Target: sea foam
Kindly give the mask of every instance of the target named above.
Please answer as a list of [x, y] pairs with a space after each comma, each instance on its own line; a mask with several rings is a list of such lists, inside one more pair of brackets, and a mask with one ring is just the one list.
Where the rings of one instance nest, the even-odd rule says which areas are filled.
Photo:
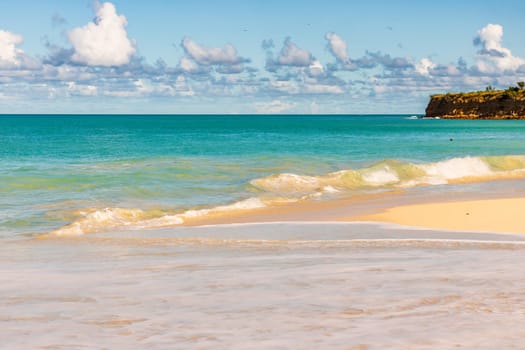
[[210, 208], [197, 209], [193, 209], [178, 213], [164, 213], [157, 210], [148, 211], [136, 208], [127, 209], [125, 208], [106, 208], [89, 212], [71, 223], [50, 233], [51, 236], [76, 236], [90, 233], [103, 232], [116, 229], [146, 229], [159, 228], [180, 225], [191, 219], [228, 213], [239, 211], [243, 211], [266, 207], [267, 204], [288, 201], [285, 199], [267, 199], [266, 204], [264, 199], [254, 197], [227, 205], [218, 206]]
[[429, 163], [414, 163], [395, 160], [386, 160], [358, 169], [348, 169], [317, 176], [294, 174], [276, 174], [266, 177], [253, 180], [249, 183], [261, 190], [272, 193], [288, 195], [323, 192], [327, 188], [341, 192], [352, 190], [363, 190], [380, 187], [389, 188], [404, 188], [425, 185], [447, 184], [456, 180], [467, 179], [474, 181], [481, 181], [485, 179], [520, 176], [525, 174], [525, 156], [520, 156], [473, 157], [453, 158], [441, 161]]

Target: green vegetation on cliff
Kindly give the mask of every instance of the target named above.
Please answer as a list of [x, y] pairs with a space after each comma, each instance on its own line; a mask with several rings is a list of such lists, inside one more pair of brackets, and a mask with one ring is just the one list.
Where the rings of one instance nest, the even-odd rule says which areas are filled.
[[430, 101], [426, 109], [426, 117], [432, 117], [466, 119], [525, 119], [525, 83], [519, 82], [516, 87], [510, 87], [505, 90], [495, 90], [490, 86], [484, 91], [438, 94], [431, 96]]

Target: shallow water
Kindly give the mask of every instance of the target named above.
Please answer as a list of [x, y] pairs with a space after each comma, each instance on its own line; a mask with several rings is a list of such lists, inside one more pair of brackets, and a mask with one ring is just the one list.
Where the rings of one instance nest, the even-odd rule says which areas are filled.
[[64, 234], [108, 231], [130, 227], [155, 227], [183, 222], [189, 217], [209, 215], [209, 209], [218, 207], [223, 211], [274, 205], [281, 202], [309, 199], [322, 200], [397, 189], [445, 187], [451, 183], [525, 177], [525, 121], [412, 120], [404, 116], [239, 116], [7, 116], [0, 116], [0, 237], [30, 233], [58, 232]]
[[373, 224], [281, 224], [217, 226], [96, 234], [66, 239], [33, 239], [8, 241], [0, 258], [0, 338], [4, 347], [10, 349], [44, 348], [63, 349], [89, 348], [164, 349], [194, 348], [205, 349], [426, 349], [461, 347], [483, 349], [524, 347], [523, 326], [525, 319], [525, 280], [519, 277], [525, 268], [525, 236], [425, 231]]

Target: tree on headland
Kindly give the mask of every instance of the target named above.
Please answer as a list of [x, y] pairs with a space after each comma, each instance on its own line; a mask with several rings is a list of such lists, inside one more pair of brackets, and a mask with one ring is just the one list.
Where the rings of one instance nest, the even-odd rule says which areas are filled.
[[492, 86], [490, 85], [486, 87], [485, 91], [490, 92], [490, 91], [494, 91], [496, 89]]
[[521, 81], [519, 82], [517, 82], [517, 84], [520, 90], [523, 90], [525, 87], [525, 82]]

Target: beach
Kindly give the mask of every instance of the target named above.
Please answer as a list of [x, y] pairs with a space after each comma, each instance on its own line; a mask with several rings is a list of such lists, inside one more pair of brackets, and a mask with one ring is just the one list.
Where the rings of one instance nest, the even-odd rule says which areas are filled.
[[496, 346], [511, 347], [522, 342], [522, 322], [524, 315], [523, 280], [516, 277], [516, 271], [524, 269], [525, 236], [410, 230], [402, 227], [345, 223], [276, 223], [211, 226], [87, 235], [77, 238], [8, 242], [0, 259], [2, 337], [5, 348], [97, 348], [102, 347], [139, 349], [146, 346], [155, 349], [190, 348], [301, 348], [390, 349], [413, 348], [421, 349], [462, 347], [488, 349]]
[[0, 169], [0, 350], [344, 350], [525, 349], [525, 84], [525, 1], [327, 1], [218, 1], [0, 0]]
[[43, 348], [54, 349], [96, 348], [157, 349], [189, 348], [210, 349], [352, 349], [519, 348], [523, 343], [521, 326], [525, 318], [524, 283], [518, 272], [524, 269], [525, 229], [520, 216], [525, 204], [525, 126], [522, 122], [417, 120], [404, 116], [306, 116], [274, 117], [221, 116], [92, 116], [0, 117], [0, 133], [4, 147], [0, 148], [0, 238], [0, 338], [7, 349]]
[[387, 209], [383, 212], [365, 216], [359, 219], [367, 220], [438, 229], [482, 232], [525, 233], [525, 222], [521, 218], [525, 204], [525, 198], [510, 198], [437, 203], [429, 203], [396, 207]]

